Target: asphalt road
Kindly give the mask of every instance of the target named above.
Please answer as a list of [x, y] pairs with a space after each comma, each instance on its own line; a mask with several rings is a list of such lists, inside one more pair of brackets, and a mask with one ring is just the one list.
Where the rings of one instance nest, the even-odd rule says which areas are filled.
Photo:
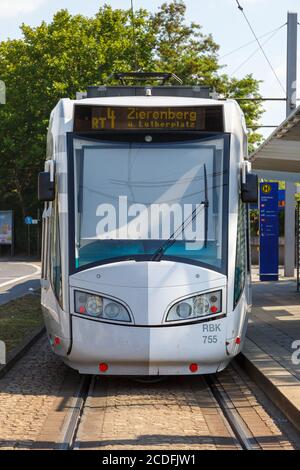
[[38, 289], [40, 286], [40, 262], [0, 261], [0, 305], [4, 304], [29, 292], [30, 289]]

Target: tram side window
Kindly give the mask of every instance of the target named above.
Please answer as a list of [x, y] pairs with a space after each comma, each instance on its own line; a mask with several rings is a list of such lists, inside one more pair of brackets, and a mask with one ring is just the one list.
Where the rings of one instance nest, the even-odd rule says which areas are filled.
[[246, 209], [245, 205], [240, 200], [239, 207], [238, 219], [237, 236], [237, 247], [236, 256], [235, 273], [234, 296], [234, 307], [237, 304], [242, 294], [244, 288], [246, 275], [247, 265], [246, 242]]
[[51, 219], [50, 228], [50, 237], [51, 241], [50, 246], [50, 276], [52, 287], [59, 303], [62, 304], [62, 286], [61, 263], [60, 235], [59, 230], [59, 223], [58, 204], [57, 199], [53, 203]]

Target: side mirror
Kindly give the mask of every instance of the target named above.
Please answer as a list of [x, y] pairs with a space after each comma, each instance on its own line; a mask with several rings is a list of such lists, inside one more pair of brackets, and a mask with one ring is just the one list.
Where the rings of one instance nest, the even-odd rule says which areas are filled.
[[55, 185], [54, 181], [51, 181], [51, 177], [50, 172], [40, 172], [38, 176], [38, 199], [43, 202], [52, 201], [55, 199]]
[[246, 180], [242, 185], [241, 192], [241, 196], [242, 202], [247, 203], [257, 203], [258, 201], [258, 177], [256, 174], [250, 173], [246, 173]]

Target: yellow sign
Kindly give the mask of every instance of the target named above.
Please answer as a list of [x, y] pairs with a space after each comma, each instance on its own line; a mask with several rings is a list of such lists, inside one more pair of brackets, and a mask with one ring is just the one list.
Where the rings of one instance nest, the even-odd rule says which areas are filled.
[[156, 129], [191, 130], [200, 129], [205, 126], [203, 108], [195, 108], [169, 107], [163, 108], [155, 107], [151, 108], [139, 107], [94, 107], [92, 114], [92, 130], [105, 130], [122, 129], [126, 130], [135, 129]]
[[271, 187], [269, 184], [265, 184], [263, 185], [262, 186], [262, 191], [263, 193], [268, 194], [270, 193], [272, 188]]
[[221, 131], [223, 128], [223, 121], [222, 106], [150, 106], [92, 106], [80, 105], [75, 107], [74, 126], [74, 131], [78, 132], [122, 130], [128, 131], [141, 130], [186, 131], [199, 131], [208, 130]]
[[223, 106], [217, 106], [135, 106], [114, 106], [76, 105], [74, 116], [74, 132], [81, 132], [115, 131], [122, 130], [128, 131], [143, 130], [149, 131], [153, 130], [170, 131], [216, 131], [223, 132]]

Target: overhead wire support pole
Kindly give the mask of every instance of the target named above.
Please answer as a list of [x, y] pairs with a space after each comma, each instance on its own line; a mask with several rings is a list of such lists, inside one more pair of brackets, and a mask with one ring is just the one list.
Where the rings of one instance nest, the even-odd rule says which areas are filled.
[[[287, 76], [286, 81], [286, 118], [296, 109], [297, 83], [297, 38], [298, 20], [297, 13], [288, 12], [287, 19], [288, 26], [287, 29]], [[287, 277], [294, 277], [295, 257], [295, 185], [291, 182], [286, 182], [285, 187], [285, 248], [284, 271], [284, 275]]]
[[297, 85], [296, 81], [297, 79], [297, 17], [297, 13], [292, 13], [288, 12], [287, 44], [287, 73], [286, 96], [286, 118], [293, 112], [296, 107]]

